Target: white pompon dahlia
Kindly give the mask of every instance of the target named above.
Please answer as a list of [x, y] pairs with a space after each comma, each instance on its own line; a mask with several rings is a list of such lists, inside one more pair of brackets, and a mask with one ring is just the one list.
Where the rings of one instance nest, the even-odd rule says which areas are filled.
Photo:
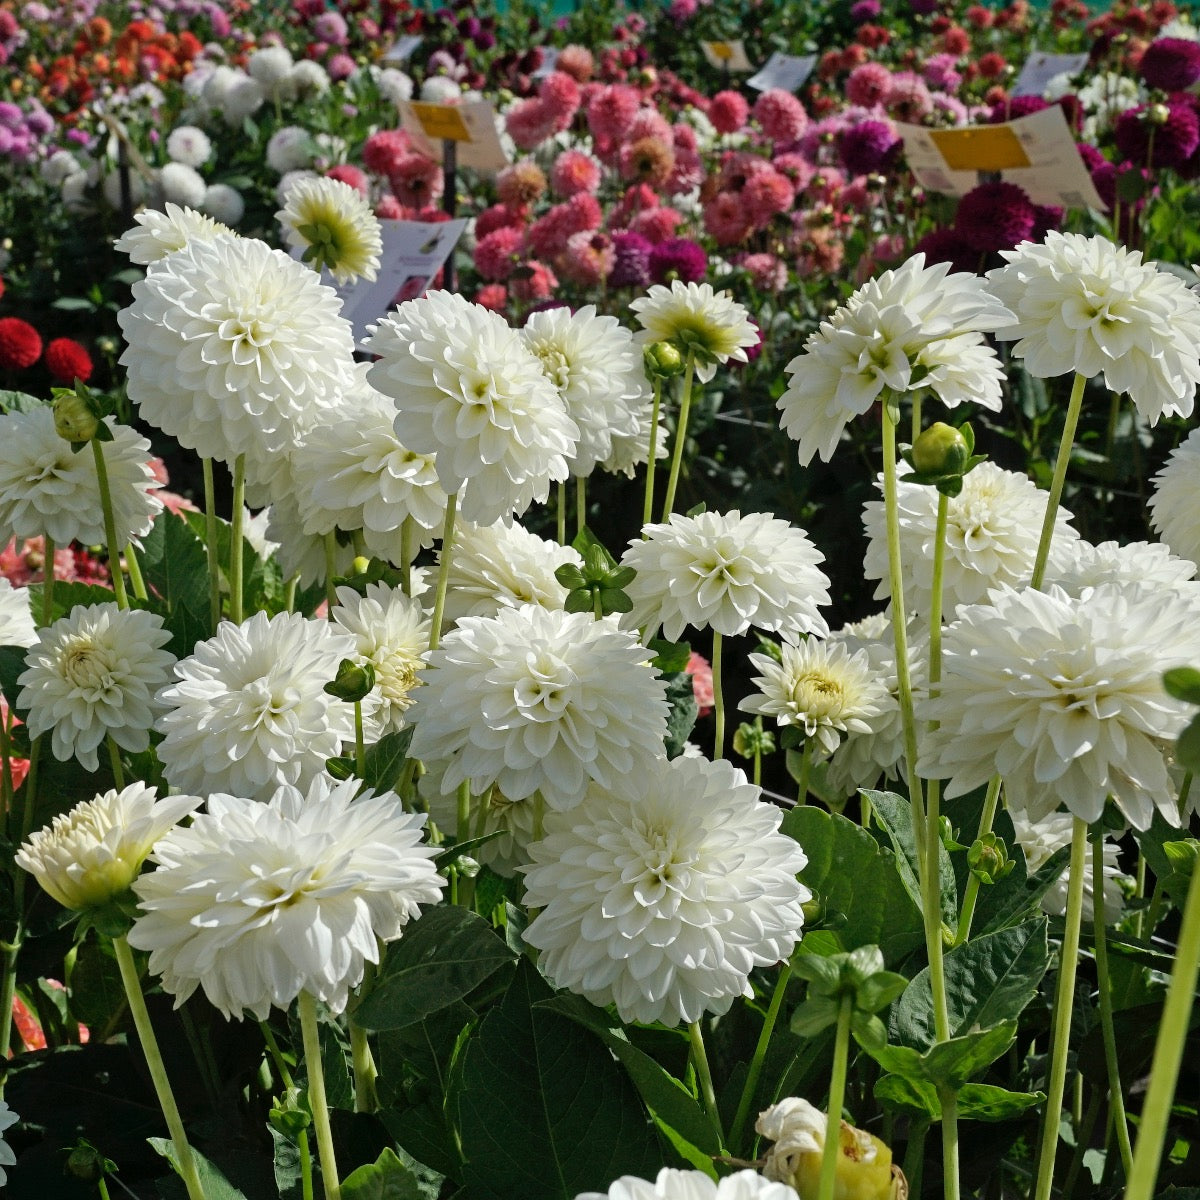
[[843, 733], [871, 733], [871, 720], [885, 714], [890, 698], [885, 682], [875, 671], [865, 650], [850, 651], [844, 641], [826, 642], [811, 637], [796, 644], [782, 643], [780, 663], [767, 654], [749, 654], [749, 661], [760, 674], [752, 681], [760, 690], [740, 702], [739, 710], [772, 718], [781, 726], [794, 726], [803, 731], [806, 738], [813, 739], [821, 757], [826, 757], [837, 749]]
[[924, 254], [917, 254], [902, 266], [864, 284], [806, 340], [804, 352], [786, 365], [790, 383], [777, 402], [784, 431], [798, 443], [799, 462], [806, 466], [816, 454], [829, 462], [849, 421], [868, 412], [886, 390], [901, 395], [917, 388], [929, 388], [948, 408], [970, 400], [997, 411], [1000, 407], [1003, 373], [998, 359], [981, 336], [1007, 324], [1013, 316], [976, 276], [950, 272], [948, 264], [925, 265]]
[[163, 648], [170, 639], [160, 616], [141, 609], [120, 610], [115, 602], [91, 606], [77, 605], [69, 613], [38, 633], [36, 644], [28, 651], [26, 668], [19, 678], [18, 708], [28, 709], [28, 728], [32, 738], [50, 732], [52, 752], [62, 762], [74, 756], [89, 772], [98, 770], [98, 748], [108, 735], [120, 747], [135, 754], [148, 748], [150, 727], [163, 709], [155, 694], [168, 680], [174, 656]]
[[[1023, 587], [1032, 575], [1046, 504], [1046, 494], [1024, 475], [984, 461], [964, 476], [961, 494], [948, 500], [942, 610], [949, 617], [959, 605], [983, 601], [991, 588], [1004, 585]], [[939, 494], [932, 486], [900, 481], [897, 490], [906, 612], [928, 616], [930, 610]], [[868, 541], [864, 562], [865, 577], [880, 580], [874, 594], [876, 599], [891, 598], [884, 501], [877, 500], [864, 505], [864, 523]], [[1051, 551], [1050, 575], [1069, 559], [1071, 544], [1078, 539], [1069, 510], [1058, 508]], [[882, 493], [883, 476], [876, 483]]]
[[304, 251], [302, 258], [316, 269], [327, 266], [335, 282], [345, 285], [359, 279], [373, 282], [379, 269], [382, 250], [382, 235], [379, 221], [365, 197], [347, 183], [330, 177], [299, 180], [288, 192], [283, 207], [275, 214], [283, 229], [287, 246]]
[[802, 634], [826, 634], [828, 627], [817, 606], [830, 604], [829, 580], [816, 566], [825, 559], [804, 532], [783, 520], [763, 513], [742, 514], [736, 510], [727, 513], [705, 512], [693, 518], [674, 513], [666, 524], [646, 525], [643, 538], [633, 539], [620, 562], [638, 572], [627, 590], [634, 607], [622, 620], [626, 628], [642, 628], [661, 623], [664, 637], [676, 641], [686, 627], [709, 628], [725, 636], [736, 636], [754, 628], [793, 639]]
[[635, 336], [641, 346], [665, 341], [673, 344], [684, 354], [694, 350], [696, 378], [703, 383], [712, 379], [719, 363], [748, 361], [746, 350], [759, 342], [759, 335], [744, 306], [734, 301], [728, 291], [716, 292], [709, 283], [686, 283], [675, 279], [669, 287], [659, 284], [652, 286], [646, 295], [633, 300], [629, 306], [644, 329]]
[[525, 903], [539, 914], [524, 933], [525, 940], [540, 951], [539, 966], [555, 986], [566, 988], [603, 1007], [614, 1003], [622, 1020], [673, 1025], [728, 1011], [736, 997], [750, 994], [750, 971], [788, 959], [802, 933], [802, 904], [812, 896], [796, 877], [808, 860], [798, 844], [778, 831], [783, 812], [760, 799], [761, 791], [726, 760], [681, 757], [648, 761], [630, 778], [636, 792], [626, 797], [594, 785], [578, 808], [546, 814], [544, 839], [528, 847]]
[[1017, 316], [1014, 322], [996, 333], [1002, 340], [1016, 340], [1013, 353], [1035, 377], [1051, 377], [1077, 372], [1088, 378], [1102, 374], [1107, 389], [1128, 393], [1141, 415], [1153, 425], [1163, 415], [1191, 415], [1200, 374], [1200, 298], [1176, 277], [1142, 260], [1141, 252], [1129, 250], [1102, 237], [1050, 231], [1042, 243], [1024, 242], [1015, 250], [1001, 252], [1007, 264], [988, 273], [988, 285]]
[[16, 851], [15, 862], [34, 876], [41, 887], [63, 907], [77, 911], [101, 906], [128, 891], [152, 848], [177, 822], [200, 806], [203, 800], [193, 796], [173, 796], [159, 800], [155, 789], [137, 781], [119, 791], [110, 790], [55, 817], [50, 825], [35, 833]]
[[1200, 477], [1200, 429], [1196, 429], [1171, 453], [1162, 469], [1153, 479], [1154, 491], [1149, 502], [1153, 527], [1175, 554], [1200, 566], [1200, 505], [1197, 501], [1197, 481]]
[[632, 1176], [624, 1176], [613, 1183], [605, 1193], [590, 1192], [580, 1194], [575, 1200], [796, 1200], [796, 1193], [792, 1188], [781, 1183], [768, 1181], [752, 1170], [744, 1169], [715, 1181], [702, 1171], [663, 1168], [653, 1182]]
[[523, 512], [534, 500], [545, 500], [552, 482], [566, 479], [569, 459], [575, 454], [579, 430], [538, 360], [502, 317], [453, 293], [436, 291], [402, 304], [378, 324], [366, 347], [379, 358], [368, 371], [368, 382], [396, 402], [395, 431], [402, 444], [419, 453], [434, 455], [439, 479], [448, 495], [462, 492], [458, 506], [463, 519], [485, 524]]
[[[94, 455], [90, 447], [78, 453], [57, 433], [50, 405], [27, 412], [15, 412], [0, 416], [0, 540], [33, 538], [48, 535], [60, 546], [75, 540], [85, 545], [104, 544], [107, 540]], [[110, 418], [105, 421], [113, 437], [102, 445], [118, 543], [143, 538], [163, 506], [155, 493], [160, 486], [149, 465], [151, 444], [129, 427], [117, 424]]]
[[353, 706], [323, 692], [324, 685], [334, 679], [340, 660], [355, 657], [355, 637], [329, 622], [283, 612], [271, 618], [261, 611], [239, 626], [224, 621], [214, 637], [197, 644], [192, 655], [175, 664], [176, 682], [160, 691], [158, 698], [166, 710], [156, 727], [166, 735], [157, 752], [170, 785], [203, 795], [218, 790], [265, 800], [283, 783], [303, 788], [324, 769], [326, 759], [340, 754], [343, 741], [354, 739]]
[[417, 758], [448, 761], [441, 787], [447, 793], [467, 779], [476, 795], [495, 784], [505, 796], [518, 801], [539, 790], [551, 809], [570, 809], [579, 804], [589, 783], [628, 792], [649, 764], [662, 756], [667, 714], [664, 684], [649, 664], [651, 654], [611, 619], [595, 620], [590, 613], [568, 613], [527, 605], [501, 610], [494, 618], [464, 617], [429, 656], [429, 667], [409, 718], [416, 728], [410, 752]]
[[580, 431], [579, 441], [570, 466], [572, 475], [584, 477], [612, 454], [614, 438], [634, 435], [647, 390], [640, 346], [635, 345], [632, 333], [611, 316], [596, 314], [595, 306], [589, 304], [575, 311], [562, 307], [531, 313], [520, 333], [526, 346], [539, 360]]
[[203, 456], [230, 463], [246, 454], [249, 476], [267, 484], [303, 429], [316, 420], [317, 413], [354, 385], [353, 336], [336, 293], [305, 265], [255, 239], [223, 235], [212, 240], [191, 240], [181, 249], [148, 266], [145, 280], [133, 284], [133, 303], [117, 316], [128, 345], [120, 361], [128, 368], [128, 390], [143, 419]]
[[498, 522], [486, 527], [464, 522], [456, 526], [450, 562], [445, 617], [447, 623], [456, 623], [464, 616], [496, 616], [501, 609], [533, 604], [548, 609], [562, 609], [568, 591], [555, 577], [554, 572], [562, 565], [582, 566], [582, 558], [573, 548], [542, 538], [516, 523]]
[[30, 604], [28, 587], [14, 587], [8, 577], [0, 576], [0, 645], [29, 647], [38, 641]]
[[1165, 756], [1191, 716], [1189, 706], [1166, 695], [1161, 678], [1168, 668], [1200, 662], [1200, 624], [1195, 603], [1158, 588], [1105, 584], [1074, 598], [1055, 586], [1046, 591], [997, 589], [989, 603], [962, 607], [944, 635], [941, 694], [918, 705], [918, 717], [940, 724], [923, 742], [918, 769], [924, 777], [949, 779], [946, 796], [962, 795], [998, 774], [1005, 778], [1008, 803], [1036, 822], [1063, 806], [1089, 824], [1099, 819], [1109, 795], [1136, 829], [1147, 829], [1156, 807], [1171, 825], [1178, 826], [1179, 814]]
[[182, 248], [194, 240], [211, 240], [222, 235], [232, 235], [233, 231], [226, 225], [194, 209], [167, 202], [164, 211], [146, 208], [134, 215], [135, 225], [114, 242], [115, 249], [128, 255], [131, 262], [138, 265], [149, 265]]
[[159, 842], [150, 858], [157, 866], [134, 884], [142, 912], [128, 936], [131, 945], [150, 952], [149, 968], [181, 1005], [198, 987], [227, 1018], [249, 1013], [264, 1020], [273, 1006], [286, 1009], [303, 990], [341, 1013], [367, 962], [379, 962], [379, 942], [395, 940], [422, 905], [438, 902], [444, 882], [432, 862], [437, 850], [421, 843], [425, 816], [404, 813], [400, 798], [391, 793], [357, 795], [360, 780], [333, 783], [318, 775], [304, 792], [282, 785], [265, 803], [223, 794], [209, 795], [206, 813], [197, 815], [189, 829], [177, 828]]

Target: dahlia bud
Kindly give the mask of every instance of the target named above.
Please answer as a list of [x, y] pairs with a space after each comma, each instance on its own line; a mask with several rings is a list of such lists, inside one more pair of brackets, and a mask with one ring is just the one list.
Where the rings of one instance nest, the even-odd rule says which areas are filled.
[[1145, 118], [1148, 123], [1154, 125], [1162, 125], [1166, 124], [1170, 117], [1171, 113], [1167, 105], [1161, 103], [1157, 103], [1149, 106], [1146, 111]]
[[90, 1143], [81, 1138], [68, 1155], [65, 1167], [65, 1173], [85, 1183], [97, 1183], [107, 1175], [114, 1173], [117, 1169], [115, 1162], [108, 1159]]
[[990, 832], [982, 838], [975, 841], [968, 851], [967, 859], [971, 872], [985, 884], [994, 884], [1009, 874], [1015, 867], [1014, 860], [1009, 859], [1005, 842]]
[[74, 388], [54, 388], [52, 408], [56, 432], [77, 448], [92, 440], [112, 441], [111, 431], [103, 425], [103, 419], [110, 414], [111, 408], [106, 397], [89, 389], [85, 384], [80, 383]]
[[361, 702], [375, 687], [375, 669], [369, 661], [357, 664], [347, 658], [340, 661], [334, 681], [325, 684], [322, 691], [346, 702]]
[[957, 429], [940, 421], [933, 424], [918, 437], [912, 448], [912, 465], [919, 474], [944, 475], [961, 473], [971, 452], [965, 436]]
[[684, 368], [684, 359], [679, 349], [672, 342], [660, 341], [644, 347], [644, 361], [646, 373], [651, 378], [667, 379], [681, 374]]
[[776, 747], [776, 741], [773, 733], [756, 724], [741, 723], [733, 736], [733, 748], [741, 757], [751, 758], [756, 755], [763, 756], [773, 753]]

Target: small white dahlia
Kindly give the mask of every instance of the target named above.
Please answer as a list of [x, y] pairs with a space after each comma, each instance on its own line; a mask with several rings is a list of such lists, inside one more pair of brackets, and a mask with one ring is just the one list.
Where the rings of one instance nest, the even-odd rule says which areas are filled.
[[568, 591], [555, 577], [555, 570], [566, 564], [582, 566], [582, 558], [573, 548], [543, 538], [514, 522], [480, 526], [464, 522], [456, 526], [450, 560], [445, 615], [446, 623], [456, 623], [466, 616], [496, 616], [502, 609], [534, 604], [546, 609], [563, 609]]
[[1153, 480], [1154, 490], [1149, 502], [1153, 528], [1176, 555], [1200, 565], [1200, 506], [1196, 481], [1200, 478], [1200, 429], [1196, 429], [1171, 453], [1165, 464]]
[[1113, 540], [1094, 545], [1080, 538], [1068, 545], [1069, 552], [1047, 572], [1046, 583], [1057, 585], [1070, 594], [1078, 597], [1084, 589], [1108, 583], [1131, 585], [1142, 584], [1173, 590], [1183, 596], [1200, 597], [1200, 584], [1195, 579], [1196, 563], [1187, 558], [1177, 557], [1168, 547], [1158, 543], [1134, 542], [1122, 545]]
[[168, 162], [159, 170], [157, 180], [159, 190], [165, 202], [176, 204], [193, 209], [199, 208], [203, 203], [207, 187], [203, 177], [193, 168], [181, 162]]
[[765, 1179], [752, 1170], [744, 1169], [715, 1181], [703, 1171], [663, 1168], [653, 1182], [632, 1176], [624, 1176], [613, 1183], [605, 1193], [590, 1192], [580, 1194], [575, 1200], [796, 1200], [796, 1194], [791, 1187]]
[[[25, 412], [15, 412], [0, 416], [0, 540], [33, 538], [47, 535], [61, 546], [76, 540], [85, 545], [105, 544], [106, 538], [99, 482], [91, 447], [77, 453], [57, 432], [50, 405]], [[155, 493], [160, 486], [150, 467], [150, 443], [131, 429], [108, 418], [105, 423], [114, 436], [102, 445], [118, 543], [143, 538], [163, 506]]]
[[802, 634], [825, 634], [828, 627], [817, 606], [829, 604], [828, 579], [816, 566], [825, 559], [803, 531], [772, 515], [705, 512], [693, 518], [674, 513], [667, 523], [646, 525], [643, 537], [632, 540], [620, 563], [638, 572], [627, 590], [634, 607], [622, 620], [626, 628], [643, 628], [661, 623], [664, 637], [677, 641], [685, 628], [711, 629], [725, 636], [736, 636], [754, 628], [793, 639]]
[[437, 850], [421, 843], [425, 814], [406, 814], [396, 794], [358, 793], [359, 780], [333, 783], [317, 775], [305, 791], [282, 785], [263, 802], [218, 793], [208, 797], [207, 811], [159, 841], [150, 859], [157, 866], [133, 885], [143, 912], [128, 935], [131, 945], [150, 952], [149, 968], [181, 1005], [198, 987], [223, 1015], [240, 1019], [246, 1010], [264, 1020], [273, 1006], [286, 1009], [303, 990], [341, 1013], [367, 962], [379, 962], [379, 943], [395, 940], [422, 905], [438, 902], [444, 882], [431, 861]]
[[[1032, 575], [1047, 498], [1027, 476], [984, 461], [964, 476], [961, 494], [948, 500], [943, 585], [943, 612], [950, 616], [959, 605], [983, 601], [993, 586], [1024, 586]], [[927, 615], [930, 611], [938, 501], [938, 490], [928, 485], [899, 481], [897, 488], [905, 606], [907, 613]], [[864, 505], [864, 523], [868, 541], [864, 562], [865, 577], [880, 580], [874, 594], [876, 599], [891, 598], [884, 501], [877, 500]], [[1061, 506], [1056, 513], [1050, 573], [1069, 560], [1070, 546], [1078, 537], [1070, 512]], [[876, 483], [882, 493], [883, 476]]]
[[646, 295], [633, 300], [630, 306], [643, 328], [635, 337], [640, 346], [664, 341], [671, 342], [683, 353], [695, 352], [695, 374], [699, 381], [706, 382], [714, 376], [718, 364], [749, 361], [745, 350], [759, 343], [759, 335], [745, 307], [733, 300], [728, 291], [716, 292], [709, 283], [686, 283], [675, 279], [669, 287], [659, 284], [652, 286]]
[[633, 335], [612, 316], [597, 315], [594, 304], [574, 310], [562, 307], [531, 313], [520, 333], [526, 346], [538, 358], [579, 430], [579, 442], [570, 464], [572, 476], [586, 476], [613, 452], [613, 438], [634, 435], [647, 390], [640, 346], [635, 345]]
[[166, 140], [166, 152], [172, 160], [196, 168], [203, 166], [212, 155], [213, 148], [211, 140], [203, 130], [193, 125], [180, 125], [171, 131]]
[[551, 482], [565, 480], [580, 432], [539, 361], [502, 317], [453, 293], [437, 291], [402, 304], [378, 324], [366, 347], [379, 358], [367, 372], [370, 384], [396, 401], [395, 431], [402, 444], [417, 452], [434, 455], [438, 477], [447, 494], [458, 494], [461, 517], [484, 525], [523, 512], [533, 501], [546, 499]]
[[174, 655], [162, 648], [171, 640], [160, 616], [141, 609], [120, 610], [115, 602], [97, 605], [76, 605], [69, 613], [38, 633], [36, 642], [27, 653], [27, 667], [19, 677], [18, 708], [28, 709], [28, 729], [32, 738], [50, 732], [52, 753], [62, 762], [74, 756], [89, 772], [98, 770], [97, 749], [108, 735], [122, 748], [135, 754], [148, 748], [150, 727], [162, 709], [155, 692], [167, 682]]
[[149, 265], [182, 248], [193, 240], [210, 240], [223, 235], [232, 235], [232, 229], [209, 216], [190, 208], [167, 202], [164, 211], [146, 208], [134, 215], [135, 226], [123, 234], [114, 244], [115, 249], [128, 255], [132, 264]]
[[50, 825], [32, 834], [14, 855], [18, 865], [33, 875], [44, 891], [65, 908], [80, 911], [106, 904], [126, 892], [137, 877], [152, 847], [178, 822], [201, 805], [199, 796], [173, 796], [159, 800], [155, 789], [137, 781], [120, 790], [110, 790], [55, 817]]
[[1045, 591], [996, 589], [987, 604], [963, 606], [944, 635], [941, 694], [918, 705], [918, 717], [940, 724], [923, 742], [917, 770], [926, 777], [948, 779], [947, 798], [963, 794], [999, 773], [1005, 780], [1009, 804], [1037, 822], [1062, 806], [1089, 824], [1099, 819], [1110, 796], [1134, 828], [1147, 829], [1156, 807], [1170, 824], [1178, 826], [1179, 814], [1165, 756], [1191, 716], [1190, 707], [1165, 693], [1161, 678], [1168, 668], [1200, 662], [1200, 629], [1195, 604], [1168, 590], [1107, 583], [1074, 598], [1055, 586]]
[[353, 706], [323, 692], [324, 685], [334, 679], [340, 660], [355, 657], [355, 637], [331, 623], [284, 612], [270, 618], [260, 611], [241, 625], [223, 621], [214, 637], [197, 644], [192, 655], [175, 663], [176, 682], [162, 689], [157, 698], [166, 710], [155, 726], [166, 735], [157, 752], [169, 784], [184, 791], [205, 794], [218, 790], [265, 800], [283, 783], [303, 788], [324, 769], [326, 760], [341, 753], [342, 742], [354, 738]]
[[1035, 377], [1051, 377], [1077, 372], [1088, 378], [1102, 374], [1107, 389], [1128, 393], [1141, 415], [1153, 425], [1163, 415], [1191, 415], [1200, 374], [1200, 298], [1176, 277], [1144, 261], [1140, 251], [1131, 251], [1102, 237], [1050, 231], [1042, 243], [1024, 242], [1015, 250], [1001, 252], [1007, 264], [988, 273], [988, 285], [1015, 314], [1014, 322], [996, 332], [1002, 340], [1016, 340], [1012, 352]]
[[28, 587], [15, 587], [6, 576], [0, 576], [0, 645], [28, 647], [36, 643], [38, 639], [30, 604]]
[[590, 613], [568, 613], [529, 605], [502, 609], [494, 618], [464, 617], [429, 656], [429, 667], [409, 718], [416, 727], [410, 751], [416, 758], [447, 761], [441, 789], [449, 793], [466, 779], [476, 795], [495, 784], [505, 796], [518, 801], [539, 790], [551, 809], [569, 809], [579, 804], [590, 781], [618, 791], [631, 789], [646, 765], [662, 755], [667, 713], [664, 684], [649, 664], [650, 653], [611, 619], [595, 620]]
[[812, 896], [796, 877], [808, 860], [798, 844], [778, 831], [783, 812], [761, 800], [760, 790], [726, 760], [681, 757], [648, 761], [633, 775], [634, 792], [624, 796], [594, 785], [577, 809], [546, 814], [544, 839], [528, 847], [525, 903], [539, 913], [524, 933], [525, 940], [540, 951], [539, 966], [555, 986], [566, 988], [603, 1007], [614, 1003], [622, 1020], [673, 1025], [728, 1011], [736, 997], [750, 994], [750, 971], [788, 959], [801, 935], [804, 902]]
[[303, 249], [302, 258], [317, 270], [327, 267], [336, 283], [345, 285], [359, 279], [373, 281], [378, 273], [382, 248], [381, 226], [365, 197], [344, 181], [328, 177], [301, 180], [289, 190], [283, 208], [275, 214], [282, 227], [288, 247]]
[[884, 714], [890, 699], [888, 689], [873, 667], [865, 650], [850, 651], [844, 641], [827, 642], [811, 637], [796, 644], [783, 643], [780, 647], [782, 658], [779, 662], [767, 654], [749, 654], [749, 661], [760, 674], [752, 681], [760, 690], [740, 702], [739, 710], [775, 719], [780, 726], [795, 726], [815, 743], [822, 758], [836, 751], [843, 733], [872, 733], [871, 720]]
[[[277, 494], [274, 501], [266, 511], [265, 536], [275, 545], [278, 562], [285, 578], [297, 575], [300, 586], [307, 587], [325, 580], [327, 567], [325, 539], [322, 535], [305, 533], [295, 495]], [[356, 552], [352, 543], [335, 539], [333, 568], [336, 574], [346, 578], [351, 572]], [[380, 555], [390, 560], [390, 555]]]

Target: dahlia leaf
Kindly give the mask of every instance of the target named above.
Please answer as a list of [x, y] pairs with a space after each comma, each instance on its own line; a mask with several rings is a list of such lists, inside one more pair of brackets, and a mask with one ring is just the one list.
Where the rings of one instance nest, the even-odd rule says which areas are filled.
[[1013, 870], [992, 886], [981, 889], [975, 915], [975, 936], [996, 932], [1019, 925], [1039, 912], [1041, 899], [1057, 882], [1067, 867], [1069, 860], [1069, 845], [1057, 850], [1032, 876], [1027, 876], [1023, 855], [1017, 856]]
[[415, 1175], [390, 1148], [386, 1148], [374, 1163], [364, 1164], [352, 1172], [341, 1184], [341, 1193], [343, 1200], [423, 1200], [426, 1194]]
[[394, 790], [402, 776], [414, 730], [410, 727], [396, 732], [388, 733], [365, 750], [364, 783], [377, 793]]
[[[165, 508], [159, 515], [143, 541], [141, 567], [147, 583], [162, 599], [170, 612], [180, 602], [185, 602], [193, 612], [207, 612], [209, 589], [207, 555], [203, 540], [181, 518]], [[191, 645], [183, 653], [191, 653]]]
[[[1016, 1118], [1045, 1099], [1044, 1093], [1011, 1091], [994, 1085], [967, 1083], [958, 1092], [958, 1114], [959, 1118], [995, 1122]], [[902, 1076], [889, 1074], [880, 1078], [874, 1088], [875, 1097], [887, 1108], [930, 1122], [940, 1121], [942, 1112], [936, 1086], [928, 1081], [908, 1079]]]
[[[244, 1193], [233, 1185], [216, 1165], [193, 1147], [191, 1152], [196, 1164], [197, 1173], [206, 1200], [246, 1200]], [[169, 1161], [176, 1172], [180, 1171], [174, 1145], [169, 1138], [150, 1137], [146, 1140], [158, 1153]]]

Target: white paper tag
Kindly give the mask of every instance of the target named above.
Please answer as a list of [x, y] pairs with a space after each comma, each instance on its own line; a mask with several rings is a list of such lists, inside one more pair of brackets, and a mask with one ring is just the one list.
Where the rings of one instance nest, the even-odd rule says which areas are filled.
[[1027, 96], [1042, 97], [1048, 83], [1058, 75], [1074, 75], [1087, 66], [1089, 54], [1055, 54], [1035, 50], [1025, 62], [1011, 90], [1012, 97]]
[[542, 63], [532, 74], [531, 78], [536, 79], [545, 78], [556, 70], [559, 53], [559, 48], [544, 46], [540, 48], [542, 53]]
[[423, 40], [420, 35], [407, 35], [398, 39], [382, 56], [384, 62], [404, 62], [408, 60]]
[[747, 57], [743, 41], [739, 39], [728, 41], [701, 41], [700, 46], [705, 57], [711, 66], [730, 72], [751, 72], [754, 68]]
[[780, 89], [791, 92], [797, 91], [807, 79], [816, 65], [817, 55], [795, 56], [775, 51], [761, 69], [747, 80], [748, 85], [762, 91]]
[[487, 172], [501, 170], [509, 161], [498, 135], [494, 108], [487, 100], [478, 100], [457, 105], [429, 104], [411, 101], [402, 102], [399, 107], [402, 128], [409, 134], [418, 150], [441, 163], [444, 140], [454, 141], [457, 165]]

